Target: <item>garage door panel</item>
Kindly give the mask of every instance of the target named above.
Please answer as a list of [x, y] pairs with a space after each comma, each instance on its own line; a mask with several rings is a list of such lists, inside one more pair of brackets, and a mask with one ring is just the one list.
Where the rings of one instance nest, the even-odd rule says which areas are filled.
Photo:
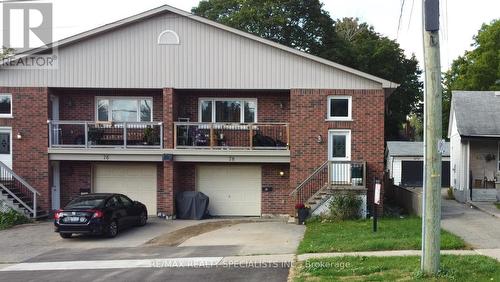
[[209, 196], [210, 200], [209, 210], [211, 214], [225, 216], [260, 216], [261, 212], [261, 166], [241, 166], [237, 165], [211, 166], [204, 166], [202, 165], [197, 167], [197, 179], [196, 177], [197, 190]]
[[156, 194], [157, 188], [156, 169], [156, 165], [152, 164], [100, 164], [95, 165], [94, 174], [94, 192], [109, 193], [119, 193], [124, 194], [134, 200], [144, 203], [148, 209], [148, 213], [152, 215], [156, 214], [157, 208], [157, 198]]

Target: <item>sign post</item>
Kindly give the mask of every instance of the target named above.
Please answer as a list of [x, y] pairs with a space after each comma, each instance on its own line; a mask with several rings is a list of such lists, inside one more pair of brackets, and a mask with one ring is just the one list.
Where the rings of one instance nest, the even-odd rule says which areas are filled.
[[381, 185], [379, 180], [375, 180], [374, 198], [373, 207], [373, 232], [377, 232], [377, 228], [378, 212], [378, 207], [380, 203]]

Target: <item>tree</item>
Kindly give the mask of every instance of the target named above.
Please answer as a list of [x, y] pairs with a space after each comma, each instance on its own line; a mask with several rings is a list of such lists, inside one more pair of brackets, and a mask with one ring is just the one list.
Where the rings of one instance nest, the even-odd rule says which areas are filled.
[[360, 23], [358, 19], [350, 18], [334, 21], [327, 12], [323, 10], [323, 4], [318, 0], [205, 0], [200, 2], [198, 6], [192, 9], [193, 13], [221, 23], [300, 50], [386, 79], [402, 85], [392, 94], [387, 103], [388, 107], [386, 118], [386, 139], [399, 139], [402, 125], [410, 114], [415, 114], [421, 118], [419, 102], [422, 98], [422, 84], [418, 79], [421, 72], [415, 57], [407, 58], [397, 42], [381, 35], [366, 23]]
[[299, 50], [314, 53], [318, 51], [325, 42], [330, 42], [335, 41], [336, 35], [332, 27], [334, 22], [326, 11], [322, 9], [322, 4], [317, 0], [205, 0], [200, 2], [198, 6], [191, 10], [195, 14], [218, 22], [259, 36]]
[[374, 31], [374, 28], [365, 23], [359, 23], [359, 20], [355, 18], [346, 18], [336, 21], [335, 29], [337, 33], [347, 44], [340, 54], [334, 55], [328, 53], [336, 46], [329, 46], [318, 55], [337, 62], [386, 79], [401, 84], [387, 100], [387, 108], [385, 122], [385, 135], [387, 140], [394, 140], [403, 138], [400, 133], [402, 126], [411, 115], [421, 122], [423, 118], [423, 109], [420, 103], [423, 95], [423, 84], [419, 79], [422, 72], [419, 67], [418, 62], [415, 56], [407, 58], [398, 43]]
[[2, 60], [11, 56], [14, 54], [14, 50], [12, 48], [2, 47], [0, 50], [0, 60]]
[[454, 90], [495, 91], [500, 90], [500, 19], [496, 19], [489, 24], [483, 24], [477, 35], [473, 37], [474, 43], [471, 45], [475, 48], [471, 51], [467, 51], [461, 56], [454, 60], [449, 71], [444, 74], [443, 83], [443, 137], [447, 136], [449, 117], [449, 113], [451, 104], [452, 92]]

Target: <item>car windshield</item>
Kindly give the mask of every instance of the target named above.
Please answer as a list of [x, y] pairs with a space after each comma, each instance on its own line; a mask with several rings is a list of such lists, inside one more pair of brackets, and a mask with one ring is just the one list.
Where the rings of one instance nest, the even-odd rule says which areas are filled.
[[75, 199], [68, 204], [65, 208], [65, 209], [84, 208], [94, 208], [99, 206], [105, 199], [105, 197], [82, 197]]

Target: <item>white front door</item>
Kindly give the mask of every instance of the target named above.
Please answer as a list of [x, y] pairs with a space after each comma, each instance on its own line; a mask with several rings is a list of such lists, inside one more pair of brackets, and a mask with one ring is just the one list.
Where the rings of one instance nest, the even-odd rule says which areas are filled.
[[60, 209], [60, 161], [56, 161], [52, 163], [52, 210], [56, 210]]
[[330, 130], [329, 133], [328, 155], [328, 159], [331, 161], [330, 166], [330, 174], [331, 180], [333, 184], [341, 185], [345, 185], [350, 184], [351, 166], [349, 162], [351, 159], [351, 130]]
[[12, 169], [12, 129], [9, 127], [0, 127], [0, 161]]

